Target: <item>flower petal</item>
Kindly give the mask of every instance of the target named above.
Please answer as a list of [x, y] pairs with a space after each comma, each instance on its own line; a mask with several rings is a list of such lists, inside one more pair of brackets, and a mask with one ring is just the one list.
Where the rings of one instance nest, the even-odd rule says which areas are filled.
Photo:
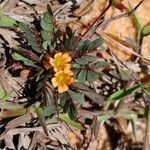
[[73, 83], [74, 83], [75, 80], [72, 76], [69, 81], [69, 85]]
[[58, 75], [63, 73], [63, 70], [61, 70], [57, 72], [56, 71], [55, 76], [59, 76]]
[[61, 57], [62, 55], [62, 53], [60, 51], [58, 54], [57, 52], [54, 56], [54, 58]]
[[53, 67], [54, 65], [54, 59], [52, 58], [50, 58], [49, 62]]
[[73, 76], [73, 72], [69, 69], [71, 68], [66, 67], [64, 70], [64, 73], [68, 75], [69, 76]]
[[65, 64], [64, 69], [65, 70], [70, 70], [71, 66], [71, 64]]
[[62, 59], [63, 58], [65, 62], [70, 62], [71, 60], [71, 58], [68, 53], [66, 53], [62, 55]]
[[54, 67], [54, 71], [57, 72], [58, 70], [58, 68], [56, 67]]
[[55, 77], [51, 79], [51, 81], [54, 88], [55, 86], [55, 89], [58, 85], [58, 84]]
[[59, 86], [58, 87], [58, 92], [61, 93], [62, 93], [68, 90], [68, 86], [64, 84], [65, 85]]

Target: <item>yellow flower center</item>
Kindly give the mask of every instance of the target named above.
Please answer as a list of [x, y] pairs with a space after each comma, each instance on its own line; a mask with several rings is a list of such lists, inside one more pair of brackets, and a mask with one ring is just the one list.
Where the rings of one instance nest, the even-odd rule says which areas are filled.
[[65, 80], [65, 78], [64, 74], [60, 74], [62, 75], [59, 75], [57, 79], [58, 79], [58, 82], [61, 82]]
[[58, 68], [62, 63], [62, 59], [61, 58], [57, 58], [56, 60], [55, 58], [55, 64]]

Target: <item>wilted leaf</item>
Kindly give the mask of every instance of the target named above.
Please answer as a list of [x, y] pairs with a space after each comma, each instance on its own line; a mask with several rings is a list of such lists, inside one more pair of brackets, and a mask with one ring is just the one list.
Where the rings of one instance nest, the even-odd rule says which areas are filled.
[[0, 108], [10, 110], [22, 109], [21, 108], [23, 109], [23, 106], [19, 104], [9, 101], [3, 101], [5, 102], [0, 102]]
[[129, 81], [133, 78], [132, 77], [129, 71], [128, 70], [124, 70], [120, 68], [120, 69], [110, 71], [110, 75], [111, 74], [118, 78], [122, 78], [120, 79], [124, 81]]
[[29, 112], [25, 114], [14, 119], [7, 124], [5, 128], [8, 130], [10, 130], [19, 126], [22, 124], [29, 122], [31, 119], [31, 115]]
[[28, 111], [27, 110], [23, 108], [21, 109], [9, 110], [1, 111], [0, 113], [0, 117], [1, 119], [13, 117], [19, 116], [24, 114]]
[[74, 35], [72, 30], [68, 25], [66, 28], [66, 32], [69, 38], [71, 39], [73, 36]]

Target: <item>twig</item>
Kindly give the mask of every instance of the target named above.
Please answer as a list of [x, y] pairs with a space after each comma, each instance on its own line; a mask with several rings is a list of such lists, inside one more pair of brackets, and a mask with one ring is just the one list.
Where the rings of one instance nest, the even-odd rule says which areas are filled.
[[149, 150], [150, 148], [150, 109], [148, 105], [148, 114], [146, 122], [146, 129], [145, 134], [146, 132], [144, 142], [144, 146], [143, 150]]
[[88, 30], [87, 28], [87, 31], [82, 35], [82, 39], [89, 38], [93, 35], [98, 28], [100, 28], [105, 29], [108, 25], [109, 23], [115, 20], [119, 19], [123, 17], [127, 17], [131, 15], [132, 13], [136, 11], [138, 7], [142, 4], [144, 0], [142, 0], [129, 12], [114, 16], [109, 19], [105, 20], [101, 20], [102, 16], [104, 16], [104, 15], [106, 12], [111, 6], [109, 3], [108, 5], [104, 11], [103, 12], [91, 26]]
[[103, 21], [101, 19], [105, 14], [107, 11], [111, 6], [110, 2], [107, 7], [105, 9], [94, 22], [87, 30], [82, 36], [82, 39], [84, 39], [91, 36], [95, 31], [97, 27], [97, 25], [102, 23]]
[[137, 10], [140, 5], [145, 1], [143, 0], [142, 0], [129, 12], [128, 12], [114, 16], [109, 19], [105, 20], [102, 25], [101, 23], [98, 27], [97, 25], [97, 29], [101, 27], [103, 29], [105, 29], [108, 25], [110, 23], [115, 20], [119, 19], [123, 17], [128, 17], [129, 16]]

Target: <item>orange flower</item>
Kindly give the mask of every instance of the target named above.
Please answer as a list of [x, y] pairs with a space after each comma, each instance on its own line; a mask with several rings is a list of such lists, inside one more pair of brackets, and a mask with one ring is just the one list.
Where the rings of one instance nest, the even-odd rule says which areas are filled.
[[54, 71], [56, 72], [62, 70], [64, 70], [66, 68], [70, 69], [71, 68], [71, 64], [69, 64], [67, 63], [71, 61], [71, 58], [68, 53], [64, 53], [64, 54], [60, 52], [61, 53], [58, 53], [54, 55], [54, 59], [52, 58], [50, 58], [50, 64], [54, 67]]
[[61, 93], [62, 93], [68, 90], [68, 85], [72, 84], [74, 82], [73, 73], [72, 71], [67, 68], [66, 68], [63, 70], [58, 71], [52, 79], [51, 82], [52, 80], [52, 84], [55, 88], [58, 87], [58, 92]]

